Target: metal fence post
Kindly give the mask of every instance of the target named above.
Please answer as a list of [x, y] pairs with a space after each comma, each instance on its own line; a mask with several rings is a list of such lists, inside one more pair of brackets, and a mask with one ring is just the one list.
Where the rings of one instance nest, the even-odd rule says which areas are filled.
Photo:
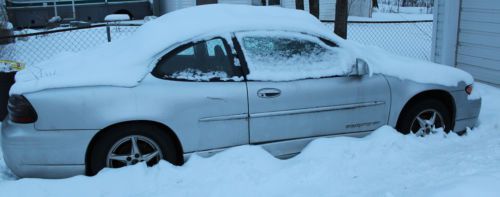
[[109, 23], [107, 23], [106, 28], [107, 38], [108, 42], [111, 42], [111, 33]]

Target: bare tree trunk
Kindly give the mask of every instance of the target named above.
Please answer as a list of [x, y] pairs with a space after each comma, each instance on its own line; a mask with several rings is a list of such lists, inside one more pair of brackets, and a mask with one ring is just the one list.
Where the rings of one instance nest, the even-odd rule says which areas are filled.
[[310, 13], [316, 17], [317, 18], [319, 18], [319, 0], [309, 0], [309, 5]]
[[296, 8], [296, 9], [303, 10], [304, 10], [304, 0], [295, 0]]
[[335, 25], [334, 32], [334, 33], [341, 37], [345, 39], [347, 39], [347, 29], [348, 9], [348, 0], [336, 0]]

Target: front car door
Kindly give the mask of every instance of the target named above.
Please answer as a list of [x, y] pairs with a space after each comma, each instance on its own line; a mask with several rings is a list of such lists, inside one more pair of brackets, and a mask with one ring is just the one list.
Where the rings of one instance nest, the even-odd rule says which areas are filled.
[[367, 76], [350, 75], [354, 61], [345, 50], [326, 40], [302, 33], [280, 32], [266, 32], [245, 32], [235, 33], [245, 57], [248, 69], [247, 81], [249, 102], [250, 123], [250, 142], [258, 144], [313, 137], [352, 133], [364, 134], [387, 123], [389, 108], [390, 91], [387, 82], [384, 77], [380, 75]]

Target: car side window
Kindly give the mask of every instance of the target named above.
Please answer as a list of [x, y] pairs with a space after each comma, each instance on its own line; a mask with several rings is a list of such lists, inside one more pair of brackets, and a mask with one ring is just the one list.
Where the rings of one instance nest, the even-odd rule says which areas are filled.
[[346, 75], [352, 67], [352, 63], [348, 62], [347, 54], [333, 43], [316, 37], [304, 34], [287, 32], [246, 32], [236, 34], [240, 43], [248, 65], [249, 73], [247, 78], [250, 80], [275, 81], [283, 81], [338, 76]]
[[228, 46], [222, 38], [216, 38], [210, 40], [187, 44], [179, 47], [168, 53], [160, 59], [152, 73], [154, 76], [165, 79], [191, 81], [237, 81], [242, 79], [239, 74], [238, 69], [233, 66], [230, 55], [227, 51]]

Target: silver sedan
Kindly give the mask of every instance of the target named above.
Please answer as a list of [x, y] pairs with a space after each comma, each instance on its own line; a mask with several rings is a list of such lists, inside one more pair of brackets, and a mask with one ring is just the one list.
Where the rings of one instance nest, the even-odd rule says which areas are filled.
[[[271, 65], [296, 63], [302, 57], [306, 58], [329, 51], [338, 46], [332, 41], [302, 32], [289, 30], [285, 37], [233, 32], [228, 36], [224, 35], [194, 40], [168, 50], [160, 59], [152, 71], [135, 87], [95, 86], [49, 89], [18, 95], [11, 95], [9, 102], [9, 116], [2, 125], [2, 144], [6, 163], [18, 177], [35, 177], [58, 178], [81, 174], [94, 175], [104, 168], [118, 168], [143, 162], [151, 166], [163, 159], [180, 166], [190, 154], [210, 155], [230, 147], [249, 144], [262, 146], [275, 157], [286, 158], [298, 154], [310, 141], [321, 137], [344, 136], [361, 137], [384, 125], [390, 125], [403, 133], [423, 136], [440, 130], [462, 132], [476, 124], [481, 103], [480, 99], [468, 100], [472, 86], [463, 82], [456, 87], [419, 83], [380, 74], [367, 75], [367, 63], [359, 59], [348, 71], [319, 77], [312, 66], [305, 70], [295, 67], [283, 67], [278, 70], [266, 69], [266, 62], [276, 61]], [[313, 64], [331, 61], [326, 54], [306, 63]], [[262, 76], [277, 74], [274, 80], [260, 80], [256, 73]], [[281, 78], [280, 71], [296, 78]], [[255, 71], [251, 64], [263, 63]], [[290, 57], [294, 61], [282, 61]]]

